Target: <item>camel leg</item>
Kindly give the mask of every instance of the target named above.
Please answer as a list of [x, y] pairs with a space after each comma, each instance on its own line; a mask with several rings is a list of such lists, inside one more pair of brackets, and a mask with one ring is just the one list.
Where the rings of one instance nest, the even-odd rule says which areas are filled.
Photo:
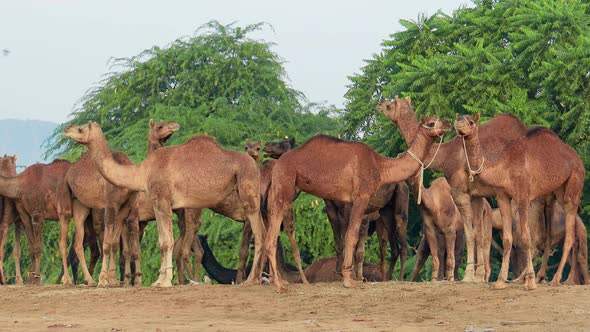
[[122, 250], [120, 252], [120, 261], [124, 261], [124, 270], [119, 272], [122, 272], [123, 282], [124, 287], [131, 287], [131, 259], [130, 238], [130, 234], [127, 223], [121, 229], [121, 239], [120, 241]]
[[333, 232], [335, 248], [336, 256], [337, 257], [336, 272], [340, 273], [342, 269], [342, 259], [343, 261], [342, 252], [343, 248], [342, 239], [342, 235], [344, 231], [342, 228], [343, 225], [341, 224], [340, 213], [336, 205], [333, 201], [329, 200], [324, 200], [326, 207], [326, 213]]
[[194, 210], [185, 210], [185, 232], [182, 243], [180, 253], [181, 257], [181, 261], [184, 266], [184, 269], [187, 273], [190, 280], [195, 280], [193, 269], [191, 266], [190, 260], [192, 252], [192, 246], [195, 238], [195, 234], [197, 227], [196, 215]]
[[174, 242], [172, 230], [172, 207], [169, 201], [161, 199], [154, 199], [154, 210], [156, 217], [158, 228], [159, 242], [161, 257], [161, 264], [158, 280], [151, 285], [154, 287], [172, 287], [173, 268], [172, 261], [172, 254]]
[[342, 275], [343, 275], [344, 287], [349, 288], [357, 286], [353, 279], [353, 260], [354, 250], [357, 244], [359, 235], [359, 231], [364, 213], [368, 205], [369, 197], [365, 196], [359, 196], [352, 204], [349, 217], [348, 225], [344, 241], [344, 255]]
[[[127, 229], [126, 218], [130, 211], [129, 206], [125, 206], [116, 212], [115, 217], [115, 224], [113, 230], [113, 235], [111, 239], [111, 246], [110, 244], [111, 251], [109, 259], [109, 286], [114, 287], [120, 286], [120, 282], [116, 277], [116, 255], [119, 250], [121, 241], [121, 236], [123, 228]], [[127, 244], [127, 257], [130, 263], [130, 255], [129, 246], [128, 241]], [[125, 237], [124, 241], [127, 241], [127, 238]]]
[[387, 272], [386, 255], [387, 257], [387, 247], [388, 241], [387, 230], [384, 224], [385, 221], [382, 215], [376, 221], [376, 230], [379, 243], [380, 259], [380, 270], [383, 280], [389, 280]]
[[496, 289], [502, 289], [506, 287], [505, 283], [508, 278], [508, 271], [510, 260], [510, 256], [512, 245], [512, 222], [511, 199], [507, 196], [503, 195], [497, 197], [498, 206], [500, 210], [502, 221], [502, 233], [503, 255], [500, 273], [499, 273], [497, 281], [492, 285]]
[[139, 220], [137, 217], [133, 217], [132, 219], [127, 222], [129, 229], [129, 242], [131, 254], [131, 260], [133, 261], [135, 269], [133, 277], [133, 285], [137, 287], [142, 287], [141, 257], [141, 249], [139, 241]]
[[[566, 212], [566, 224], [565, 237], [563, 247], [563, 251], [561, 259], [558, 268], [557, 272], [555, 274], [551, 283], [552, 286], [559, 286], [562, 276], [564, 267], [570, 253], [570, 251], [573, 245], [573, 239], [575, 235], [575, 229], [573, 233], [572, 230], [575, 226], [575, 219], [577, 211], [571, 211], [573, 208], [573, 204], [566, 204], [564, 208]], [[575, 264], [572, 264], [571, 268], [570, 273], [575, 273]]]
[[[25, 210], [22, 204], [17, 203], [16, 206], [22, 225], [24, 228], [27, 239], [29, 243], [31, 262], [33, 258], [33, 254], [31, 248], [32, 248], [32, 244], [34, 240], [32, 225], [32, 223], [29, 215]], [[31, 279], [30, 278], [26, 281], [31, 284]], [[31, 270], [33, 267], [31, 263], [31, 265]], [[29, 278], [30, 276], [30, 271], [29, 273]]]
[[399, 281], [404, 281], [404, 272], [405, 264], [407, 257], [407, 250], [408, 246], [407, 241], [407, 220], [400, 215], [395, 214], [395, 218], [397, 241], [400, 247], [400, 268]]
[[32, 275], [32, 280], [29, 281], [35, 284], [41, 284], [40, 262], [42, 253], [43, 229], [44, 221], [44, 216], [40, 214], [32, 216], [32, 221], [33, 237], [34, 241], [31, 249], [32, 263], [32, 273], [28, 272]]
[[576, 235], [578, 239], [578, 261], [580, 266], [580, 272], [583, 278], [583, 284], [590, 284], [590, 278], [588, 264], [588, 253], [587, 236], [586, 229], [580, 219], [580, 222], [576, 223], [577, 227], [576, 228]]
[[60, 213], [59, 214], [60, 231], [59, 248], [62, 260], [62, 271], [63, 275], [61, 279], [62, 285], [67, 286], [71, 286], [72, 282], [69, 271], [68, 264], [68, 254], [67, 250], [68, 234], [71, 216]]
[[195, 217], [196, 225], [192, 243], [193, 260], [194, 272], [194, 280], [200, 280], [200, 274], [202, 262], [203, 254], [204, 256], [204, 251], [198, 238], [198, 233], [202, 224], [202, 209], [196, 209], [190, 213], [194, 213]]
[[431, 279], [433, 282], [438, 280], [439, 270], [439, 263], [440, 265], [438, 250], [438, 242], [436, 234], [436, 230], [431, 216], [426, 216], [428, 215], [424, 214], [423, 215], [424, 234], [428, 242], [428, 245], [430, 249], [430, 254], [432, 258], [431, 265]]
[[552, 234], [551, 236], [552, 228], [553, 209], [554, 199], [554, 195], [550, 195], [545, 199], [544, 206], [544, 223], [545, 227], [543, 256], [542, 257], [542, 263], [539, 271], [537, 274], [537, 283], [545, 283], [546, 276], [546, 272], [549, 258], [551, 253], [552, 241]]
[[242, 283], [246, 278], [246, 268], [247, 262], [249, 255], [249, 250], [252, 234], [252, 229], [250, 224], [246, 221], [243, 226], [242, 235], [240, 246], [239, 255], [238, 268], [236, 272], [236, 278], [235, 282], [238, 284]]
[[446, 253], [446, 263], [445, 261], [446, 268], [446, 272], [447, 280], [454, 281], [455, 256], [454, 253], [456, 237], [456, 233], [452, 230], [448, 230], [444, 235], [445, 239]]
[[[578, 258], [578, 243], [577, 239], [575, 239], [573, 245], [572, 244], [571, 255], [569, 261], [569, 262], [571, 269], [565, 282], [564, 281], [564, 285], [573, 285], [580, 284], [579, 279], [580, 279], [579, 272], [577, 272]], [[575, 264], [575, 268], [573, 267]]]
[[185, 284], [184, 275], [184, 266], [182, 262], [181, 255], [181, 251], [184, 237], [186, 233], [186, 226], [185, 209], [180, 209], [176, 211], [178, 219], [179, 235], [175, 241], [173, 249], [173, 257], [176, 262], [177, 269], [178, 275], [177, 274], [178, 284], [182, 285]]
[[87, 286], [96, 286], [92, 276], [89, 271], [85, 260], [84, 247], [84, 225], [90, 211], [87, 207], [83, 206], [79, 201], [75, 200], [73, 204], [73, 214], [75, 226], [75, 249], [78, 260], [82, 267], [83, 272], [86, 282]]
[[423, 234], [420, 241], [419, 245], [416, 251], [416, 261], [413, 272], [412, 271], [411, 281], [414, 282], [416, 281], [418, 276], [424, 265], [427, 260], [429, 253], [429, 248], [428, 243], [424, 234]]
[[463, 281], [466, 282], [472, 282], [476, 281], [475, 274], [475, 231], [473, 225], [473, 216], [470, 198], [468, 194], [456, 190], [452, 190], [452, 196], [461, 214], [463, 222], [465, 239], [467, 251], [467, 261]]
[[266, 236], [264, 246], [265, 251], [269, 264], [269, 270], [272, 280], [276, 287], [278, 292], [286, 291], [285, 285], [281, 277], [277, 264], [277, 244], [280, 227], [285, 216], [285, 212], [290, 209], [292, 209], [292, 205], [290, 197], [285, 197], [284, 191], [283, 188], [275, 188], [280, 186], [280, 182], [277, 181], [272, 184], [268, 202], [269, 212], [269, 225]]
[[14, 223], [15, 232], [15, 236], [13, 254], [15, 267], [15, 271], [16, 277], [15, 284], [19, 286], [23, 286], [23, 281], [20, 263], [21, 255], [21, 240], [23, 228], [22, 224], [18, 222]]
[[87, 242], [89, 247], [90, 253], [90, 258], [89, 271], [92, 276], [93, 273], [95, 268], [98, 261], [100, 257], [100, 250], [98, 246], [97, 237], [97, 236], [92, 226], [88, 230], [89, 235], [88, 233]]
[[355, 280], [363, 281], [363, 266], [365, 255], [365, 246], [368, 235], [369, 222], [366, 220], [362, 220], [361, 225], [359, 229], [359, 235], [355, 250], [356, 271], [356, 275], [353, 273]]
[[484, 231], [483, 222], [483, 206], [481, 198], [474, 198], [471, 200], [471, 204], [473, 216], [473, 221], [475, 232], [475, 251], [476, 257], [475, 276], [477, 282], [485, 282], [485, 259], [484, 250], [483, 235]]
[[293, 209], [286, 210], [286, 214], [283, 220], [284, 230], [288, 235], [294, 259], [302, 282], [304, 284], [309, 284], [309, 283], [303, 271], [301, 258], [300, 253], [297, 246], [295, 235], [295, 228], [293, 214]]
[[115, 210], [111, 208], [106, 208], [104, 211], [104, 227], [102, 245], [102, 262], [101, 269], [99, 277], [98, 286], [100, 287], [104, 287], [108, 286], [109, 282], [109, 265], [111, 252], [112, 238], [114, 234], [115, 220]]
[[[3, 268], [3, 264], [5, 252], [4, 249], [8, 233], [8, 231], [9, 225], [7, 220], [6, 219], [0, 222], [0, 284], [6, 285], [7, 283]], [[6, 210], [4, 213], [6, 214]], [[6, 200], [5, 203], [6, 205]]]

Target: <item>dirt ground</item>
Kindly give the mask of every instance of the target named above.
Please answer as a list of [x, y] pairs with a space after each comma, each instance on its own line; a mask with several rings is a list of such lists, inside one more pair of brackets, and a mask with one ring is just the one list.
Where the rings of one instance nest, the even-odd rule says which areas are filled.
[[149, 331], [341, 331], [429, 331], [433, 330], [466, 331], [541, 331], [550, 330], [557, 331], [590, 330], [590, 286], [564, 286], [556, 288], [541, 285], [536, 291], [525, 291], [518, 285], [511, 285], [506, 290], [491, 290], [488, 285], [453, 283], [420, 283], [389, 282], [385, 283], [366, 283], [357, 289], [345, 289], [338, 283], [307, 285], [290, 285], [287, 294], [277, 294], [271, 286], [231, 286], [213, 285], [177, 286], [170, 289], [134, 288], [95, 289], [82, 286], [67, 288], [55, 285], [18, 287], [0, 286], [0, 331], [69, 331], [73, 330], [120, 331], [136, 330]]

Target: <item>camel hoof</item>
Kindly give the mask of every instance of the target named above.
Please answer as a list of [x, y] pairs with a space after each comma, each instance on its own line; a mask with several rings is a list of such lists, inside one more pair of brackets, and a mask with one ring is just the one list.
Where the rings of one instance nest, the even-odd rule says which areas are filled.
[[172, 287], [172, 285], [171, 281], [156, 281], [150, 286], [154, 287], [163, 288], [167, 288]]
[[534, 278], [527, 278], [527, 280], [525, 280], [524, 287], [525, 290], [533, 290], [537, 288], [536, 284], [534, 280]]
[[89, 287], [97, 287], [97, 283], [93, 280], [89, 280], [91, 281], [86, 281], [86, 285]]
[[140, 276], [136, 276], [134, 279], [134, 284], [132, 284], [136, 287], [141, 287], [142, 285], [142, 277]]
[[572, 286], [577, 284], [575, 282], [573, 279], [568, 278], [564, 283], [564, 285]]
[[347, 288], [354, 288], [358, 287], [357, 282], [351, 279], [345, 279], [343, 283], [344, 287]]
[[561, 286], [560, 285], [559, 279], [558, 279], [554, 277], [554, 279], [550, 282], [550, 286], [555, 287]]
[[108, 283], [108, 287], [121, 287], [121, 283], [118, 280], [114, 279], [110, 279]]
[[64, 274], [63, 278], [62, 276], [62, 282], [61, 280], [62, 286], [67, 287], [73, 286], [73, 282], [72, 281], [69, 277]]
[[463, 280], [462, 278], [462, 282], [468, 283], [472, 283], [476, 282], [476, 280], [474, 276], [472, 275], [465, 274]]
[[22, 277], [16, 277], [15, 284], [17, 286], [24, 286], [24, 283]]
[[507, 288], [506, 282], [498, 280], [492, 284], [492, 289], [499, 290], [501, 290]]

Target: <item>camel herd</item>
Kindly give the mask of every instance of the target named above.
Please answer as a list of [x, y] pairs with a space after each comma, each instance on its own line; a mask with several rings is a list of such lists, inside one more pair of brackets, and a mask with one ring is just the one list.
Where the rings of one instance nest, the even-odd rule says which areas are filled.
[[[409, 149], [395, 158], [384, 158], [364, 143], [347, 141], [325, 135], [317, 135], [298, 147], [290, 139], [266, 144], [262, 150], [270, 159], [260, 162], [260, 142], [247, 142], [244, 153], [224, 149], [208, 136], [198, 134], [180, 146], [164, 146], [168, 138], [180, 129], [176, 122], [149, 121], [148, 154], [143, 162], [134, 165], [124, 153], [111, 151], [99, 125], [95, 123], [67, 127], [63, 134], [88, 148], [77, 162], [57, 160], [49, 164], [35, 164], [16, 175], [15, 156], [0, 157], [0, 199], [2, 215], [0, 226], [0, 282], [7, 283], [2, 264], [8, 225], [15, 224], [15, 242], [16, 284], [23, 284], [20, 268], [20, 242], [23, 229], [30, 244], [31, 265], [28, 282], [39, 283], [43, 224], [46, 220], [60, 220], [59, 250], [62, 258], [62, 285], [73, 284], [68, 268], [68, 232], [70, 220], [75, 222], [74, 252], [82, 268], [86, 285], [112, 286], [121, 284], [116, 277], [116, 257], [120, 250], [124, 285], [142, 285], [140, 242], [147, 222], [157, 220], [161, 260], [158, 278], [153, 287], [172, 287], [174, 258], [176, 262], [179, 284], [198, 276], [201, 263], [211, 277], [221, 283], [258, 284], [268, 262], [270, 279], [280, 292], [290, 282], [343, 281], [344, 287], [354, 287], [359, 280], [382, 281], [391, 279], [394, 266], [399, 258], [402, 281], [408, 246], [406, 236], [408, 219], [409, 183], [420, 209], [424, 229], [411, 279], [415, 281], [428, 257], [432, 255], [432, 280], [455, 280], [466, 247], [465, 281], [487, 282], [491, 274], [490, 251], [492, 246], [502, 253], [502, 267], [493, 288], [505, 288], [510, 265], [526, 289], [535, 289], [537, 282], [544, 282], [549, 257], [554, 247], [563, 240], [563, 253], [551, 285], [560, 284], [565, 263], [570, 259], [571, 270], [567, 282], [589, 283], [586, 228], [577, 214], [586, 170], [577, 153], [546, 128], [526, 126], [514, 115], [500, 114], [479, 126], [479, 114], [457, 116], [453, 123], [435, 116], [416, 116], [409, 98], [396, 98], [382, 101], [377, 106], [399, 129]], [[323, 199], [334, 234], [336, 257], [318, 260], [304, 270], [295, 239], [295, 222], [292, 203], [302, 191]], [[196, 237], [204, 207], [244, 224], [237, 270], [226, 269], [216, 260], [203, 236]], [[375, 231], [379, 242], [381, 260], [379, 266], [364, 263], [366, 238]], [[278, 236], [281, 228], [287, 233], [296, 266], [285, 263]], [[444, 174], [427, 188], [423, 184], [424, 169], [432, 169]], [[98, 283], [92, 278], [92, 271], [102, 253], [102, 263]], [[177, 213], [180, 233], [175, 242], [172, 231], [173, 213]], [[542, 254], [542, 264], [536, 279], [532, 258]], [[501, 232], [501, 247], [492, 239], [492, 228]], [[454, 127], [457, 135], [443, 144], [443, 136]], [[252, 236], [254, 240], [254, 255], [251, 265], [247, 264]], [[492, 209], [485, 197], [495, 197], [499, 209]], [[88, 266], [84, 256], [85, 245], [91, 249], [91, 260]], [[391, 259], [387, 268], [387, 243], [391, 249]], [[192, 269], [190, 259], [194, 255], [195, 263]]]

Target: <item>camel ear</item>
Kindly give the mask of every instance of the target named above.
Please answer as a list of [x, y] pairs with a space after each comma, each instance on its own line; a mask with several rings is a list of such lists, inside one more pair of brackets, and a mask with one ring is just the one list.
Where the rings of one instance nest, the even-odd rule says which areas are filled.
[[17, 159], [17, 155], [16, 154], [12, 156], [12, 158], [15, 162]]
[[459, 118], [459, 114], [457, 112], [456, 115], [455, 119], [458, 119]]
[[474, 123], [478, 123], [480, 119], [480, 114], [479, 112], [475, 114], [473, 118], [473, 120], [476, 122]]
[[151, 119], [149, 121], [149, 126], [152, 127], [154, 126], [154, 121], [155, 120]]
[[295, 139], [293, 136], [289, 141], [291, 145], [291, 148], [294, 148], [295, 146]]
[[410, 96], [407, 96], [405, 99], [410, 102], [411, 102], [411, 100]]
[[420, 115], [420, 121], [423, 125], [425, 123], [426, 119], [423, 115]]

